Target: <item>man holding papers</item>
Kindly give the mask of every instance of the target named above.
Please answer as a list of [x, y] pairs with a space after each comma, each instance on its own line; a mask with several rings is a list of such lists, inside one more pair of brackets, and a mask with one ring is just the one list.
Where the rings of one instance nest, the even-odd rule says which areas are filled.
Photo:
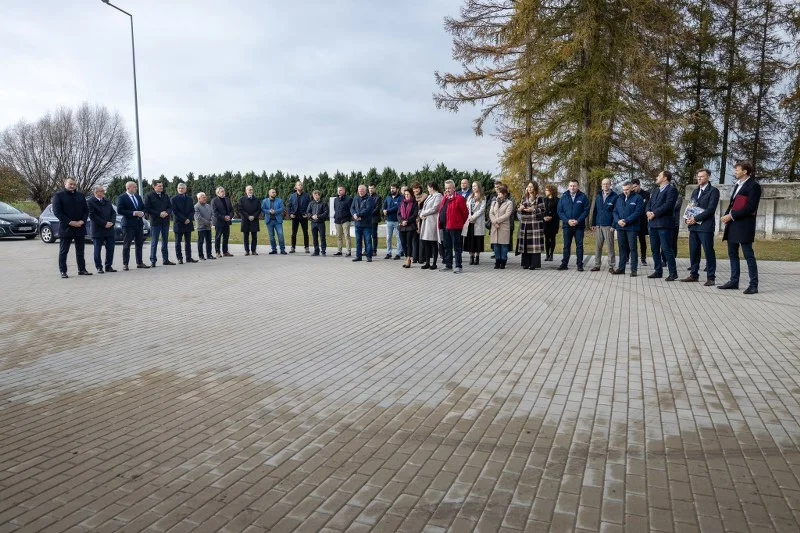
[[748, 267], [749, 285], [744, 294], [756, 294], [758, 290], [758, 274], [756, 260], [753, 249], [753, 243], [755, 238], [756, 216], [761, 196], [761, 187], [752, 176], [754, 169], [752, 164], [748, 161], [740, 161], [735, 165], [734, 174], [738, 181], [734, 187], [730, 203], [721, 221], [725, 226], [723, 236], [723, 240], [728, 242], [728, 254], [731, 266], [731, 279], [726, 283], [718, 288], [723, 289], [739, 289], [740, 266], [739, 251], [740, 245]]

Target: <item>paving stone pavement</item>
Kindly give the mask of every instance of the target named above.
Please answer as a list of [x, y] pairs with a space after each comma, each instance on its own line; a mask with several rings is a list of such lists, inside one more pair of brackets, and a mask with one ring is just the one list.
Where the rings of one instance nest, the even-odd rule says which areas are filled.
[[[231, 247], [235, 257], [218, 261], [61, 280], [57, 277], [56, 246], [20, 241], [0, 243], [0, 531], [170, 531], [354, 531], [462, 532], [567, 531], [798, 531], [800, 519], [800, 264], [761, 262], [761, 293], [754, 296], [688, 284], [576, 271], [556, 272], [553, 262], [540, 271], [521, 271], [513, 258], [506, 271], [494, 271], [489, 259], [459, 275], [400, 268], [401, 261], [361, 262], [304, 255], [243, 257], [241, 247]], [[720, 261], [719, 279], [725, 281], [728, 261]]]

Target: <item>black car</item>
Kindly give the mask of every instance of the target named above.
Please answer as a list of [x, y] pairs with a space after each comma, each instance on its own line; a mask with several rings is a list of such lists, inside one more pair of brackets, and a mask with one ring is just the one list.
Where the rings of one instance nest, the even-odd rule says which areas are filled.
[[[58, 238], [60, 223], [53, 213], [52, 205], [48, 205], [42, 213], [39, 219], [39, 225], [38, 229], [41, 240], [46, 243], [54, 243]], [[124, 229], [122, 223], [123, 217], [117, 214], [115, 226], [115, 241], [122, 242], [124, 235]], [[146, 239], [150, 233], [150, 224], [145, 220], [143, 220], [144, 226], [144, 235]], [[92, 223], [90, 219], [87, 223], [87, 233], [86, 240], [91, 240]], [[114, 205], [114, 209], [116, 213], [116, 206]]]
[[9, 237], [24, 237], [27, 239], [32, 239], [36, 236], [38, 223], [37, 219], [26, 214], [6, 203], [0, 202], [0, 238]]

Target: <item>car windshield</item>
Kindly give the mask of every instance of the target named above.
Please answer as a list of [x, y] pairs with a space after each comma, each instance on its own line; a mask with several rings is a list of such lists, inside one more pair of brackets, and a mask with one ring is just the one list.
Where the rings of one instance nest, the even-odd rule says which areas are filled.
[[0, 215], [19, 214], [21, 214], [21, 212], [15, 208], [6, 203], [0, 202]]

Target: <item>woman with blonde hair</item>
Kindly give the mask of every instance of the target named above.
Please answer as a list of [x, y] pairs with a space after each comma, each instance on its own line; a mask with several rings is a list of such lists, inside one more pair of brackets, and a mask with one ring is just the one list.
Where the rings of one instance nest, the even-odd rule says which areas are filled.
[[526, 187], [517, 210], [520, 215], [520, 227], [517, 239], [516, 255], [522, 254], [521, 265], [523, 269], [534, 270], [541, 267], [541, 253], [544, 246], [543, 216], [544, 212], [544, 200], [539, 196], [537, 183], [530, 182]]
[[484, 224], [485, 215], [486, 199], [481, 184], [477, 181], [472, 183], [472, 191], [467, 199], [468, 217], [466, 222], [462, 231], [462, 237], [464, 238], [463, 249], [470, 254], [470, 265], [479, 265], [479, 254], [484, 251], [485, 222]]
[[490, 231], [491, 243], [495, 253], [495, 269], [505, 269], [507, 261], [507, 256], [511, 235], [511, 218], [513, 214], [514, 208], [512, 201], [508, 199], [508, 188], [502, 185], [497, 188], [496, 200], [491, 206], [489, 218], [490, 218], [491, 227]]

